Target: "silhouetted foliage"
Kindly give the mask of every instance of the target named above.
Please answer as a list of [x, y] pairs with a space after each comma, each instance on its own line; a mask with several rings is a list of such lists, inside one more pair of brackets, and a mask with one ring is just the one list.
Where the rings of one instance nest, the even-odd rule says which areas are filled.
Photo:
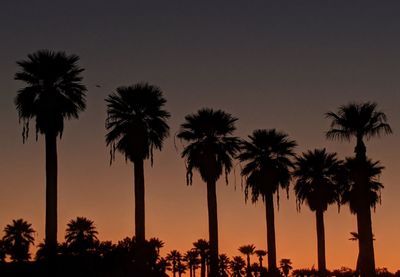
[[239, 252], [246, 256], [247, 262], [246, 268], [247, 276], [251, 276], [251, 267], [250, 256], [254, 254], [255, 248], [256, 247], [253, 244], [249, 245], [244, 245], [238, 248]]
[[22, 219], [13, 220], [12, 224], [8, 224], [4, 229], [5, 234], [2, 240], [3, 242], [3, 247], [5, 247], [6, 253], [10, 255], [12, 261], [19, 262], [29, 261], [30, 257], [29, 249], [31, 244], [34, 245], [34, 232], [35, 232], [30, 223]]
[[[329, 112], [325, 116], [331, 120], [331, 128], [326, 134], [328, 139], [339, 139], [348, 141], [352, 138], [356, 138], [355, 157], [356, 163], [359, 167], [367, 162], [366, 148], [364, 140], [383, 134], [392, 134], [391, 126], [387, 122], [387, 118], [385, 114], [377, 109], [377, 103], [365, 102], [367, 103], [352, 103], [339, 107], [337, 113]], [[357, 187], [357, 199], [358, 197], [356, 212], [357, 218], [358, 234], [360, 235], [359, 246], [360, 271], [362, 276], [375, 276], [375, 262], [372, 232], [372, 224], [370, 206], [371, 201], [370, 196], [370, 191], [367, 178], [360, 176], [354, 185]]]
[[260, 196], [265, 204], [267, 219], [267, 236], [268, 258], [268, 270], [277, 272], [276, 259], [275, 225], [274, 218], [273, 194], [278, 193], [280, 187], [288, 190], [291, 177], [290, 170], [294, 166], [291, 160], [295, 155], [293, 151], [296, 145], [295, 141], [289, 139], [287, 134], [279, 132], [274, 129], [269, 130], [256, 130], [249, 136], [249, 140], [242, 143], [242, 150], [239, 156], [239, 160], [244, 164], [241, 174], [245, 177], [245, 199], [247, 200], [250, 193], [252, 202], [257, 202]]
[[182, 152], [182, 157], [186, 158], [187, 174], [187, 184], [192, 184], [193, 169], [198, 170], [202, 179], [207, 185], [207, 197], [209, 221], [210, 261], [210, 277], [217, 277], [218, 273], [218, 226], [217, 209], [216, 182], [224, 172], [227, 183], [227, 176], [231, 170], [233, 165], [233, 158], [239, 150], [239, 138], [232, 136], [236, 128], [235, 123], [237, 119], [221, 110], [201, 109], [195, 114], [187, 115], [177, 135], [179, 138], [189, 143]]
[[231, 276], [234, 277], [241, 277], [245, 275], [245, 268], [246, 264], [243, 258], [239, 256], [235, 256], [231, 259], [230, 264]]
[[89, 251], [93, 251], [96, 245], [98, 244], [97, 231], [93, 221], [83, 217], [77, 217], [75, 220], [71, 220], [67, 225], [66, 233], [65, 238], [67, 245], [68, 251], [74, 254], [82, 255]]
[[19, 118], [23, 123], [23, 130], [22, 135], [24, 143], [29, 134], [29, 124], [30, 120], [35, 119], [36, 139], [40, 133], [45, 135], [46, 153], [46, 231], [45, 238], [50, 256], [54, 259], [56, 254], [57, 242], [57, 136], [62, 136], [64, 125], [64, 119], [78, 118], [79, 112], [83, 111], [86, 107], [85, 98], [86, 87], [81, 83], [82, 79], [81, 74], [83, 69], [78, 66], [79, 57], [75, 55], [68, 55], [64, 52], [55, 52], [47, 50], [41, 50], [28, 55], [28, 59], [16, 62], [21, 69], [15, 75], [15, 79], [25, 82], [27, 86], [18, 90], [18, 93], [15, 99], [15, 104], [18, 112]]

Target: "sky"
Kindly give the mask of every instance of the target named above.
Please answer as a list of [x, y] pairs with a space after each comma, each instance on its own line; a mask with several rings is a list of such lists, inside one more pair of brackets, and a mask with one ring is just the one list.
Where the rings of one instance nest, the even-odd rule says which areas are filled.
[[[156, 152], [153, 168], [147, 160], [145, 167], [147, 237], [158, 237], [166, 242], [162, 255], [173, 249], [185, 252], [198, 238], [208, 238], [206, 186], [195, 173], [193, 186], [186, 186], [184, 161], [179, 157], [184, 145], [174, 137], [186, 115], [205, 107], [223, 110], [238, 118], [236, 135], [245, 139], [254, 129], [275, 128], [286, 133], [298, 143], [297, 153], [316, 148], [324, 148], [342, 158], [353, 155], [354, 142], [326, 141], [325, 135], [330, 123], [323, 114], [350, 102], [374, 101], [385, 112], [394, 131], [393, 135], [367, 141], [367, 154], [374, 160], [380, 160], [385, 167], [381, 180], [385, 187], [382, 193], [382, 203], [373, 214], [376, 265], [394, 271], [400, 268], [398, 253], [400, 242], [399, 198], [400, 194], [399, 142], [400, 66], [400, 3], [396, 1], [169, 1], [15, 1], [3, 0], [0, 14], [0, 229], [18, 217], [33, 223], [37, 243], [43, 240], [45, 207], [44, 139], [40, 136], [36, 142], [33, 132], [26, 143], [22, 143], [22, 130], [13, 101], [17, 91], [25, 84], [12, 79], [18, 68], [15, 62], [40, 49], [60, 50], [79, 55], [87, 92], [87, 110], [80, 115], [80, 119], [66, 122], [63, 136], [58, 146], [59, 223], [59, 241], [63, 240], [67, 221], [82, 215], [94, 220], [101, 240], [117, 241], [134, 234], [133, 166], [120, 155], [110, 167], [109, 152], [104, 141], [106, 110], [104, 99], [118, 87], [144, 81], [161, 87], [167, 100], [166, 108], [172, 115], [169, 121], [171, 132], [162, 152]], [[222, 178], [217, 188], [220, 246], [220, 252], [238, 256], [239, 245], [255, 244], [258, 249], [266, 249], [265, 210], [261, 202], [257, 204], [245, 203], [239, 166], [237, 162], [227, 186]], [[295, 268], [317, 266], [315, 216], [304, 206], [300, 213], [296, 211], [295, 196], [291, 189], [288, 200], [282, 191], [276, 215], [277, 259], [290, 258]], [[331, 269], [346, 266], [354, 268], [357, 256], [357, 244], [349, 240], [351, 231], [356, 231], [356, 219], [346, 207], [331, 206], [325, 216], [327, 266]]]

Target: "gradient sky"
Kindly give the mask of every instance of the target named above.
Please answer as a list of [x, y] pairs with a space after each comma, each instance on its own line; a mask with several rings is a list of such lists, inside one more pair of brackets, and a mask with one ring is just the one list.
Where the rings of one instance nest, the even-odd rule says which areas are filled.
[[[23, 218], [32, 223], [37, 232], [37, 243], [44, 238], [44, 141], [41, 136], [36, 143], [33, 131], [26, 145], [22, 144], [21, 129], [13, 102], [16, 92], [23, 84], [12, 79], [17, 69], [16, 61], [39, 49], [63, 50], [81, 56], [80, 65], [85, 68], [84, 81], [88, 88], [87, 109], [78, 120], [67, 122], [59, 148], [59, 240], [63, 239], [66, 223], [77, 216], [85, 216], [95, 221], [100, 239], [117, 241], [134, 233], [133, 167], [121, 156], [109, 167], [109, 152], [104, 143], [105, 98], [118, 86], [144, 81], [160, 86], [167, 100], [167, 108], [171, 113], [171, 136], [165, 143], [164, 151], [155, 153], [154, 167], [146, 166], [146, 224], [148, 237], [156, 236], [167, 242], [162, 254], [172, 249], [187, 251], [198, 238], [207, 238], [206, 187], [197, 174], [192, 187], [186, 186], [184, 161], [179, 157], [183, 144], [173, 139], [185, 115], [204, 107], [223, 109], [239, 118], [236, 135], [244, 138], [256, 128], [276, 128], [286, 132], [299, 143], [298, 152], [323, 147], [336, 152], [342, 158], [353, 154], [354, 143], [329, 142], [323, 135], [330, 125], [323, 114], [351, 101], [376, 101], [387, 115], [394, 131], [393, 135], [369, 141], [366, 146], [369, 156], [382, 162], [386, 168], [381, 178], [385, 188], [382, 195], [382, 203], [373, 215], [376, 260], [377, 266], [396, 270], [400, 268], [398, 253], [400, 246], [399, 160], [400, 100], [400, 1], [151, 1], [33, 1], [3, 0], [0, 9], [0, 177], [0, 229], [16, 218]], [[265, 214], [263, 205], [245, 204], [238, 165], [227, 187], [222, 179], [218, 186], [220, 252], [236, 256], [240, 245], [252, 243], [262, 250], [266, 248]], [[317, 265], [315, 217], [305, 206], [300, 213], [296, 212], [294, 195], [291, 190], [289, 200], [281, 193], [280, 210], [276, 211], [277, 259], [290, 258], [296, 268]], [[348, 240], [351, 231], [356, 231], [356, 219], [345, 206], [338, 215], [336, 206], [331, 206], [325, 217], [327, 260], [328, 269], [343, 266], [354, 267], [357, 255], [357, 244]]]

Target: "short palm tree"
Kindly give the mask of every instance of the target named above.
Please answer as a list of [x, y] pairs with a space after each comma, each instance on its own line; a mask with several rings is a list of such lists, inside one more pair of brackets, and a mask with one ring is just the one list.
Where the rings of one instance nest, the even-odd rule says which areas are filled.
[[253, 252], [257, 255], [259, 262], [259, 266], [262, 270], [263, 267], [263, 263], [262, 265], [263, 259], [263, 257], [267, 255], [267, 252], [264, 250], [255, 250], [255, 252]]
[[[339, 107], [338, 112], [327, 112], [326, 117], [331, 120], [331, 128], [326, 134], [328, 139], [337, 139], [349, 141], [352, 137], [356, 139], [356, 145], [355, 150], [356, 158], [361, 164], [366, 162], [367, 158], [364, 140], [384, 134], [391, 134], [392, 130], [390, 126], [387, 122], [387, 118], [385, 114], [377, 109], [377, 103], [365, 102], [367, 103], [352, 103]], [[361, 276], [375, 276], [375, 265], [374, 250], [372, 233], [372, 225], [368, 185], [365, 177], [359, 179], [354, 185], [360, 187], [357, 189], [359, 201], [358, 200], [357, 217], [358, 233], [360, 237], [359, 242], [360, 264]]]
[[200, 262], [199, 256], [199, 252], [194, 249], [187, 251], [184, 256], [184, 260], [185, 260], [189, 269], [190, 275], [190, 277], [195, 277], [196, 275], [196, 270], [199, 266]]
[[248, 277], [249, 276], [251, 276], [251, 265], [250, 256], [254, 254], [255, 248], [256, 247], [252, 244], [250, 245], [244, 245], [238, 248], [239, 252], [246, 256], [247, 262], [246, 269]]
[[294, 189], [298, 203], [298, 210], [305, 201], [311, 211], [315, 212], [316, 216], [318, 260], [318, 269], [321, 275], [326, 275], [325, 242], [324, 219], [324, 213], [331, 204], [336, 203], [340, 204], [340, 176], [342, 168], [342, 162], [338, 160], [335, 153], [327, 153], [325, 149], [316, 149], [313, 151], [308, 151], [296, 158], [295, 169], [293, 174], [296, 179]]
[[220, 254], [219, 257], [219, 277], [227, 277], [229, 276], [228, 272], [230, 260], [228, 256], [225, 254]]
[[5, 262], [7, 252], [6, 243], [5, 244], [4, 240], [0, 239], [0, 265]]
[[181, 253], [179, 251], [175, 250], [171, 250], [168, 254], [167, 253], [166, 260], [170, 262], [172, 267], [171, 269], [173, 274], [173, 277], [176, 277], [176, 273], [178, 272], [178, 267], [181, 262], [182, 258], [183, 258]]
[[74, 220], [71, 220], [67, 225], [65, 240], [69, 249], [72, 253], [81, 255], [85, 253], [90, 250], [93, 250], [98, 242], [97, 234], [98, 234], [95, 226], [93, 221], [88, 219], [84, 217], [78, 217]]
[[154, 248], [158, 256], [159, 256], [160, 252], [160, 249], [165, 245], [164, 241], [161, 240], [161, 239], [154, 237], [152, 238], [150, 238], [148, 242], [150, 246], [150, 247]]
[[209, 227], [210, 255], [210, 277], [216, 277], [218, 273], [218, 226], [217, 207], [216, 184], [221, 175], [225, 173], [226, 179], [233, 166], [233, 158], [239, 150], [239, 138], [232, 136], [235, 129], [235, 123], [237, 119], [221, 110], [201, 109], [195, 114], [187, 115], [177, 136], [181, 139], [189, 143], [182, 153], [182, 157], [186, 158], [187, 168], [187, 183], [191, 185], [193, 170], [199, 170], [202, 179], [207, 185], [207, 196]]
[[29, 249], [31, 244], [34, 245], [34, 234], [35, 232], [30, 223], [22, 219], [13, 220], [12, 224], [6, 225], [4, 232], [5, 234], [2, 240], [4, 243], [6, 251], [10, 256], [13, 261], [17, 262], [21, 262], [28, 261], [30, 257]]
[[201, 273], [201, 277], [205, 277], [206, 275], [206, 264], [208, 259], [210, 247], [209, 242], [203, 239], [200, 239], [193, 243], [194, 248], [193, 249], [198, 253], [200, 257]]
[[243, 258], [239, 256], [235, 256], [231, 259], [230, 264], [231, 276], [234, 277], [243, 277], [245, 273], [244, 267], [245, 269], [246, 264]]
[[280, 262], [280, 268], [285, 277], [287, 277], [289, 274], [290, 270], [292, 270], [293, 269], [291, 260], [289, 259], [281, 259]]
[[264, 201], [266, 210], [267, 231], [268, 267], [270, 272], [278, 273], [276, 262], [276, 253], [275, 232], [273, 195], [279, 191], [280, 187], [288, 190], [291, 177], [290, 170], [293, 166], [291, 159], [295, 156], [294, 149], [296, 145], [295, 141], [289, 139], [287, 134], [271, 129], [269, 130], [255, 130], [249, 137], [249, 141], [243, 142], [239, 159], [244, 165], [241, 173], [245, 178], [245, 199], [247, 200], [250, 192], [252, 203], [257, 202], [260, 198]]
[[81, 83], [82, 79], [81, 74], [83, 69], [78, 66], [79, 57], [75, 55], [68, 55], [64, 52], [55, 52], [47, 50], [41, 50], [29, 55], [27, 60], [18, 61], [17, 63], [21, 70], [15, 74], [15, 79], [25, 82], [27, 86], [19, 90], [15, 99], [15, 103], [19, 117], [23, 123], [23, 142], [28, 138], [29, 124], [30, 120], [35, 120], [36, 132], [36, 138], [39, 133], [45, 135], [46, 163], [46, 208], [45, 241], [47, 245], [48, 253], [49, 257], [55, 258], [57, 251], [57, 138], [63, 134], [65, 119], [78, 118], [80, 112], [85, 109], [85, 97], [86, 87]]
[[[164, 108], [166, 101], [161, 90], [157, 87], [144, 83], [140, 83], [132, 86], [124, 87], [118, 87], [115, 92], [108, 96], [106, 100], [107, 104], [107, 111], [106, 128], [108, 132], [106, 136], [106, 142], [109, 147], [110, 145], [111, 163], [115, 157], [115, 151], [122, 153], [126, 159], [133, 163], [134, 167], [134, 184], [135, 206], [135, 234], [139, 250], [138, 252], [143, 252], [145, 241], [145, 197], [144, 174], [144, 160], [150, 158], [151, 162], [153, 161], [153, 149], [162, 149], [164, 139], [169, 135], [169, 127], [166, 122], [170, 115]], [[140, 274], [144, 275], [144, 265], [143, 256], [139, 255], [137, 258]]]

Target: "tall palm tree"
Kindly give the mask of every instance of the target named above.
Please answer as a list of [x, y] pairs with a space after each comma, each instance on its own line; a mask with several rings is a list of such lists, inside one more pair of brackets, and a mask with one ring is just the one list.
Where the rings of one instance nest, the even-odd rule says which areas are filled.
[[342, 163], [337, 158], [335, 153], [327, 153], [325, 149], [317, 149], [303, 153], [300, 157], [296, 157], [295, 170], [293, 174], [296, 179], [294, 188], [298, 204], [298, 210], [305, 201], [311, 211], [315, 212], [316, 216], [318, 263], [318, 269], [321, 275], [326, 275], [325, 242], [324, 219], [324, 213], [331, 204], [336, 203], [340, 204], [340, 177]]
[[206, 275], [206, 263], [208, 259], [210, 247], [209, 242], [203, 239], [200, 239], [193, 243], [194, 249], [198, 253], [200, 257], [201, 271], [201, 277], [205, 277]]
[[245, 273], [244, 269], [246, 265], [246, 264], [243, 258], [239, 256], [235, 256], [231, 259], [230, 264], [231, 276], [234, 277], [242, 277]]
[[[107, 113], [106, 128], [108, 132], [106, 136], [106, 142], [109, 147], [110, 145], [111, 163], [115, 157], [115, 151], [118, 151], [124, 155], [126, 160], [132, 161], [134, 168], [135, 222], [135, 232], [138, 248], [143, 250], [145, 242], [145, 198], [144, 175], [144, 160], [150, 158], [152, 164], [153, 159], [153, 149], [162, 149], [164, 139], [169, 135], [169, 127], [165, 121], [171, 116], [164, 108], [166, 101], [161, 90], [157, 87], [144, 83], [140, 83], [132, 86], [124, 87], [118, 87], [115, 92], [108, 96], [106, 100], [107, 104]], [[137, 259], [140, 273], [143, 275], [144, 263], [142, 255], [138, 255]], [[138, 253], [143, 252], [139, 250]]]
[[251, 265], [250, 256], [254, 254], [255, 248], [256, 247], [252, 244], [250, 245], [245, 245], [238, 248], [239, 252], [246, 256], [247, 262], [246, 271], [248, 276], [251, 276]]
[[191, 185], [193, 170], [195, 169], [199, 171], [202, 179], [207, 185], [208, 218], [209, 222], [210, 258], [210, 277], [216, 277], [218, 273], [218, 226], [217, 207], [216, 182], [224, 172], [226, 179], [233, 166], [233, 158], [236, 154], [239, 148], [239, 138], [232, 136], [235, 129], [235, 123], [237, 119], [221, 110], [201, 109], [195, 114], [187, 115], [177, 136], [181, 139], [189, 143], [182, 153], [182, 157], [186, 158], [187, 168], [187, 183]]
[[[365, 102], [367, 103], [352, 103], [340, 107], [336, 113], [332, 112], [327, 112], [326, 117], [331, 120], [331, 128], [326, 134], [328, 139], [337, 139], [349, 141], [352, 137], [356, 139], [355, 156], [360, 164], [366, 163], [367, 158], [364, 140], [384, 134], [391, 134], [392, 130], [390, 126], [387, 122], [387, 118], [385, 114], [377, 109], [377, 103]], [[359, 240], [360, 266], [361, 276], [375, 276], [375, 263], [372, 230], [372, 225], [370, 203], [368, 195], [369, 191], [367, 181], [367, 176], [358, 178], [355, 184], [358, 194], [357, 198], [359, 198], [357, 212], [356, 211]]]
[[41, 50], [28, 55], [28, 59], [16, 62], [21, 69], [15, 75], [15, 79], [25, 82], [27, 86], [19, 90], [15, 99], [15, 103], [18, 113], [20, 119], [23, 123], [23, 143], [28, 138], [29, 124], [30, 120], [35, 119], [36, 137], [39, 133], [45, 135], [46, 161], [46, 208], [45, 241], [48, 251], [48, 257], [55, 258], [57, 250], [57, 135], [61, 137], [64, 127], [64, 119], [78, 118], [79, 113], [85, 109], [85, 97], [86, 87], [81, 83], [82, 79], [81, 74], [83, 69], [78, 66], [79, 57], [75, 55], [68, 55], [64, 52], [55, 52], [47, 50]]
[[268, 130], [255, 130], [249, 137], [249, 141], [242, 142], [242, 150], [239, 156], [239, 160], [245, 164], [241, 173], [245, 178], [245, 198], [247, 202], [250, 191], [252, 203], [256, 202], [261, 198], [265, 204], [266, 211], [267, 231], [268, 267], [270, 272], [274, 272], [278, 274], [276, 263], [276, 254], [275, 231], [273, 194], [278, 192], [280, 187], [288, 190], [291, 177], [290, 170], [293, 166], [291, 158], [295, 156], [294, 149], [296, 145], [295, 141], [289, 139], [287, 134], [272, 129]]
[[84, 217], [78, 217], [74, 220], [70, 220], [67, 226], [65, 238], [67, 246], [72, 253], [81, 255], [85, 253], [90, 250], [94, 249], [98, 241], [97, 235], [98, 233], [95, 226], [93, 221], [88, 219]]
[[6, 252], [10, 255], [12, 260], [16, 262], [21, 262], [28, 261], [30, 257], [29, 249], [31, 244], [34, 245], [34, 235], [35, 231], [30, 223], [22, 219], [13, 220], [12, 224], [8, 224], [4, 229], [5, 234], [2, 240], [6, 248]]

